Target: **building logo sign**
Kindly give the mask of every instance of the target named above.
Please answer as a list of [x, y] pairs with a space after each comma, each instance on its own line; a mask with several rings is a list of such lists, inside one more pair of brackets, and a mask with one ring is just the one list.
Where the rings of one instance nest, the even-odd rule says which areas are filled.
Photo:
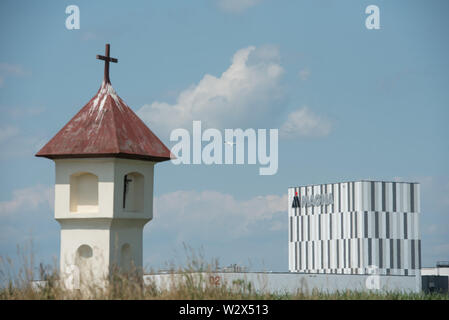
[[299, 192], [295, 192], [295, 196], [294, 196], [292, 204], [292, 208], [302, 208], [306, 207], [315, 206], [330, 205], [334, 203], [334, 198], [332, 193], [323, 194], [307, 195], [303, 195], [302, 197], [297, 193]]

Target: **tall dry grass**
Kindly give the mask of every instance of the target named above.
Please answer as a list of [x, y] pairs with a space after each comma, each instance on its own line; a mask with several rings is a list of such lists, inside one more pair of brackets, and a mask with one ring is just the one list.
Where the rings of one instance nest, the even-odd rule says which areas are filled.
[[[246, 299], [251, 300], [306, 299], [317, 300], [321, 299], [332, 300], [352, 300], [356, 299], [371, 300], [396, 300], [449, 299], [449, 295], [439, 294], [404, 294], [395, 292], [387, 293], [377, 293], [346, 291], [329, 294], [316, 291], [307, 294], [299, 290], [295, 293], [278, 293], [256, 292], [252, 283], [242, 280], [234, 281], [230, 284], [224, 283], [217, 285], [208, 280], [218, 269], [218, 261], [215, 259], [207, 263], [204, 256], [185, 246], [187, 252], [184, 266], [175, 268], [171, 267], [172, 273], [181, 275], [182, 281], [172, 281], [169, 286], [162, 288], [157, 286], [154, 282], [144, 283], [140, 272], [135, 271], [124, 273], [115, 267], [103, 288], [92, 283], [80, 290], [68, 290], [59, 279], [56, 262], [51, 266], [45, 266], [41, 264], [37, 269], [34, 265], [34, 255], [30, 253], [26, 254], [29, 250], [19, 250], [22, 264], [19, 268], [15, 266], [12, 259], [0, 257], [0, 299], [28, 300], [67, 299], [81, 299], [122, 300], [131, 299], [135, 300], [146, 299], [189, 299], [199, 300], [203, 299], [232, 300]], [[38, 278], [46, 282], [37, 288], [32, 281]]]

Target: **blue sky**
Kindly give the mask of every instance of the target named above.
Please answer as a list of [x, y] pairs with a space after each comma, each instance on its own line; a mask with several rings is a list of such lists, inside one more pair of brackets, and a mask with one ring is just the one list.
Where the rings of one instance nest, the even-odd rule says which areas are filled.
[[[192, 120], [201, 120], [218, 128], [280, 128], [279, 169], [275, 176], [258, 176], [258, 165], [174, 165], [169, 162], [156, 165], [154, 218], [144, 229], [144, 264], [155, 269], [184, 256], [183, 242], [196, 249], [202, 248], [207, 258], [219, 258], [221, 266], [236, 263], [249, 265], [254, 269], [287, 270], [287, 227], [286, 196], [288, 186], [362, 179], [418, 181], [422, 186], [421, 224], [424, 266], [432, 266], [438, 260], [449, 260], [449, 150], [447, 121], [449, 117], [449, 44], [447, 40], [449, 26], [447, 1], [329, 1], [211, 0], [190, 2], [182, 1], [1, 1], [0, 6], [0, 177], [0, 255], [15, 257], [17, 245], [32, 237], [37, 260], [49, 263], [59, 254], [59, 226], [53, 218], [54, 163], [46, 159], [35, 158], [34, 154], [95, 94], [101, 84], [104, 66], [94, 55], [104, 53], [104, 43], [111, 43], [111, 55], [120, 61], [111, 66], [111, 82], [119, 95], [170, 148], [169, 133], [174, 124], [191, 130]], [[65, 8], [73, 3], [80, 7], [80, 30], [67, 30]], [[379, 6], [381, 30], [367, 30], [365, 8], [372, 4]], [[227, 88], [231, 81], [226, 76], [232, 72], [248, 85], [247, 90]], [[299, 130], [283, 135], [283, 129], [288, 122]], [[200, 88], [206, 97], [195, 94]], [[176, 110], [186, 111], [183, 117]]]

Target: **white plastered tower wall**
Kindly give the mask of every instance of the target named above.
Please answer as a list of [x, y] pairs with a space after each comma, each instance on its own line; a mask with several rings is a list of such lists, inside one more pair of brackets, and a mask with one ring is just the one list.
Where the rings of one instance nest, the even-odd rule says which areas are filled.
[[[84, 159], [61, 159], [55, 160], [56, 179], [55, 188], [55, 218], [61, 226], [60, 270], [62, 275], [73, 276], [73, 271], [78, 270], [81, 282], [90, 282], [94, 279], [99, 283], [108, 278], [113, 267], [118, 267], [120, 271], [142, 270], [142, 235], [144, 225], [153, 218], [153, 184], [154, 162], [137, 160], [113, 158], [86, 158]], [[127, 191], [124, 196], [125, 182], [126, 176]]]

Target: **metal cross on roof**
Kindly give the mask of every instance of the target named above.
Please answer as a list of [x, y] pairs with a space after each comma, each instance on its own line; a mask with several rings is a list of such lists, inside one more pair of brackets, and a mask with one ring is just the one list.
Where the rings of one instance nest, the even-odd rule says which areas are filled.
[[117, 63], [118, 61], [118, 59], [110, 57], [110, 44], [106, 44], [105, 52], [105, 56], [99, 55], [96, 56], [97, 59], [103, 60], [105, 61], [104, 78], [105, 83], [110, 83], [109, 74], [109, 62], [112, 62]]

